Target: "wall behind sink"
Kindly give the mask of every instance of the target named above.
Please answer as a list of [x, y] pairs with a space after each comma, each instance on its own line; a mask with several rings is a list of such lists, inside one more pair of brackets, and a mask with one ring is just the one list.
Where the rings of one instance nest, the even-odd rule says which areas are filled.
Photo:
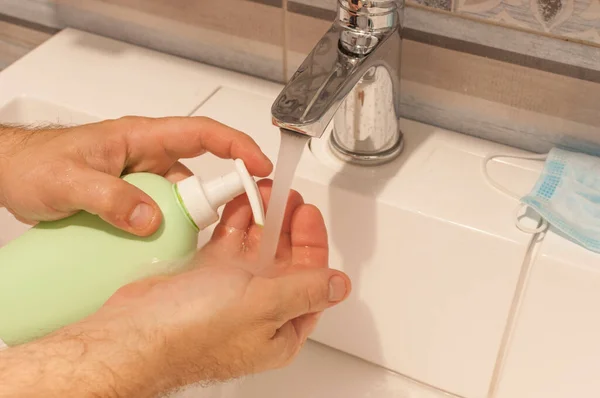
[[[600, 144], [600, 0], [410, 0], [407, 8], [402, 77], [403, 81], [403, 114], [408, 118], [542, 153], [557, 144], [597, 152]], [[291, 75], [334, 18], [335, 0], [222, 0], [211, 2], [195, 0], [1, 0], [1, 13], [52, 28], [74, 27], [173, 54], [281, 82]]]

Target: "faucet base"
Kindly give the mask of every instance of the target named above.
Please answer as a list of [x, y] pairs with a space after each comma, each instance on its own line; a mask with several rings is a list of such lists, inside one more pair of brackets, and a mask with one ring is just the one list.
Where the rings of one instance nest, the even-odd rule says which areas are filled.
[[329, 144], [330, 148], [334, 155], [341, 160], [347, 162], [354, 164], [366, 166], [374, 166], [387, 163], [398, 157], [401, 153], [404, 147], [404, 138], [402, 132], [398, 131], [398, 138], [395, 144], [390, 148], [382, 152], [374, 154], [362, 154], [349, 151], [341, 146], [337, 141], [334, 134], [330, 135]]

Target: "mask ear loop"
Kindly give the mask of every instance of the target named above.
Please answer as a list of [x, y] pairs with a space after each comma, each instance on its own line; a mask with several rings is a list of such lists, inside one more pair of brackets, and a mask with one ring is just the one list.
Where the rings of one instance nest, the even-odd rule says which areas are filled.
[[526, 204], [521, 203], [515, 210], [514, 216], [515, 222], [516, 227], [523, 232], [530, 234], [535, 234], [543, 232], [547, 230], [549, 226], [547, 220], [538, 213], [533, 209], [532, 210], [537, 213], [541, 220], [541, 224], [536, 228], [531, 228], [526, 226], [521, 223], [521, 212], [523, 208], [529, 208]]
[[[549, 154], [535, 155], [514, 155], [496, 154], [485, 157], [482, 163], [482, 172], [487, 183], [500, 192], [513, 199], [520, 202], [521, 198], [519, 195], [507, 189], [493, 180], [489, 174], [487, 166], [490, 161], [497, 158], [510, 158], [530, 160], [546, 160]], [[543, 232], [547, 230], [549, 226], [548, 222], [538, 213], [541, 219], [541, 223], [539, 227], [535, 228], [531, 228], [526, 226], [521, 223], [521, 213], [524, 208], [529, 208], [526, 204], [521, 203], [515, 210], [514, 217], [516, 227], [523, 232], [530, 234], [535, 234]]]

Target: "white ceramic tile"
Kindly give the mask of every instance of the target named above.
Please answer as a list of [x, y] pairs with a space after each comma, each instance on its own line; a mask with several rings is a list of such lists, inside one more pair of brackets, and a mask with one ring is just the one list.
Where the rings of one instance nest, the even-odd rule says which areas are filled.
[[556, 398], [595, 397], [600, 395], [600, 379], [598, 375], [600, 362], [600, 256], [564, 239], [553, 232], [549, 232], [542, 245], [539, 257], [534, 264], [520, 312], [500, 382], [497, 398]]
[[449, 396], [423, 386], [373, 365], [313, 342], [308, 342], [292, 365], [284, 369], [267, 373], [219, 386], [209, 388], [191, 387], [170, 398], [256, 398], [260, 397], [271, 398], [363, 398], [367, 397], [388, 398], [452, 398]]

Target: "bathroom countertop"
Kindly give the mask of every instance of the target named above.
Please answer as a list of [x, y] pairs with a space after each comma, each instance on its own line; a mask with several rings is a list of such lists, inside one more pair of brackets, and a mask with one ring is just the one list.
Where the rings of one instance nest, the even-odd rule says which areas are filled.
[[[589, 372], [576, 371], [600, 367], [600, 350], [595, 338], [600, 332], [594, 302], [600, 302], [600, 258], [550, 232], [537, 242], [514, 226], [514, 213], [517, 203], [487, 185], [480, 170], [483, 158], [494, 153], [524, 154], [520, 150], [403, 119], [406, 146], [400, 159], [387, 165], [368, 169], [340, 163], [327, 151], [326, 140], [314, 140], [303, 155], [293, 186], [322, 210], [330, 231], [331, 265], [348, 272], [356, 284], [351, 300], [326, 314], [314, 336], [294, 366], [212, 389], [191, 389], [180, 396], [237, 397], [257, 396], [316, 397], [391, 397], [432, 398], [449, 397], [443, 390], [466, 398], [562, 397], [558, 384], [585, 396], [600, 394], [600, 382]], [[46, 122], [78, 124], [127, 115], [152, 116], [207, 115], [250, 134], [273, 160], [277, 156], [279, 137], [271, 123], [269, 107], [283, 86], [69, 29], [68, 28], [0, 73], [0, 122], [25, 123]], [[533, 186], [542, 167], [541, 162], [503, 160], [490, 163], [490, 175], [515, 193], [524, 194]], [[231, 163], [208, 156], [184, 161], [199, 176], [209, 178], [231, 170]], [[0, 245], [26, 229], [0, 212]], [[201, 243], [211, 234], [209, 229], [201, 234]], [[410, 379], [439, 388], [432, 389]], [[561, 372], [564, 365], [573, 371]]]

